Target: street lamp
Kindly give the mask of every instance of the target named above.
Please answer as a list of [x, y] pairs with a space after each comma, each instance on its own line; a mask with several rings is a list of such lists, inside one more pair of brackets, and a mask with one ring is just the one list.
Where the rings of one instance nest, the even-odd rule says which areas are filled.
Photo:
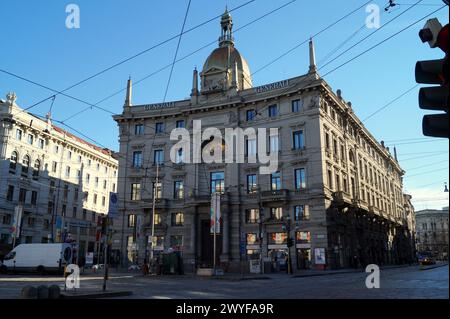
[[286, 221], [285, 226], [287, 234], [287, 239], [288, 257], [288, 266], [287, 264], [288, 270], [288, 274], [292, 274], [291, 257], [291, 249], [290, 249], [293, 245], [293, 240], [291, 237], [291, 220], [290, 215], [287, 215], [286, 217]]

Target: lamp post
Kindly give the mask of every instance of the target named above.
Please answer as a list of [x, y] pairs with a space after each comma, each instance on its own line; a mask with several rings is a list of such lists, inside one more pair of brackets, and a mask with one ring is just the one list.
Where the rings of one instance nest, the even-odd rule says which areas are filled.
[[287, 264], [288, 274], [292, 274], [291, 255], [291, 249], [290, 249], [293, 245], [293, 240], [291, 237], [291, 220], [290, 215], [287, 215], [286, 218], [285, 227], [287, 234], [287, 241], [288, 259], [288, 266]]

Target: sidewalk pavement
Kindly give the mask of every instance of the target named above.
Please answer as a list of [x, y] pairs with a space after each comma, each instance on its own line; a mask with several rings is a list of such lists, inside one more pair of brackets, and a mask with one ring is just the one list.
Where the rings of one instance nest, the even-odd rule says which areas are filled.
[[[232, 281], [251, 280], [266, 280], [275, 279], [288, 276], [286, 272], [259, 274], [239, 273], [224, 273], [224, 275], [211, 277], [205, 276], [198, 276], [197, 274], [189, 273], [182, 275], [150, 275], [144, 276], [141, 271], [128, 271], [125, 269], [117, 269], [109, 272], [110, 277], [132, 276], [135, 277], [145, 277], [150, 279], [175, 278], [184, 278], [186, 279], [191, 278], [206, 280], [228, 280]], [[297, 270], [293, 275], [289, 275], [290, 277], [295, 278], [321, 276], [355, 273], [364, 273], [366, 269], [360, 268], [356, 269], [352, 268], [345, 268], [347, 269], [327, 270]], [[445, 266], [448, 265], [448, 262], [437, 262], [437, 264], [428, 266], [420, 266], [417, 264], [394, 265], [382, 266], [380, 268], [381, 270], [388, 269], [393, 269], [411, 267], [420, 267], [421, 270], [427, 270]], [[99, 276], [99, 273], [95, 274]]]

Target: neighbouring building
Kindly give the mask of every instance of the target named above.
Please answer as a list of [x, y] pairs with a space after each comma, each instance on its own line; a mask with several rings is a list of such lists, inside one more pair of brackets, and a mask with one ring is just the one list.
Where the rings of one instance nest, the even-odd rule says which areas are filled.
[[[211, 193], [221, 193], [221, 228], [217, 238], [217, 262], [227, 271], [238, 271], [252, 259], [263, 261], [268, 270], [284, 270], [286, 257], [290, 255], [294, 269], [317, 268], [337, 268], [370, 264], [404, 263], [413, 259], [412, 227], [407, 221], [413, 214], [412, 206], [405, 205], [402, 180], [404, 172], [388, 148], [374, 138], [354, 113], [351, 103], [344, 100], [339, 89], [336, 94], [317, 72], [313, 41], [309, 42], [310, 66], [307, 74], [254, 88], [249, 65], [234, 45], [231, 16], [226, 11], [222, 17], [219, 45], [208, 57], [201, 72], [193, 71], [191, 99], [152, 104], [132, 105], [132, 81], [128, 80], [128, 89], [122, 114], [113, 116], [119, 127], [120, 147], [118, 192], [121, 216], [116, 224], [113, 247], [121, 251], [124, 263], [141, 263], [150, 256], [152, 233], [154, 253], [170, 250], [180, 251], [187, 271], [211, 266], [213, 262], [213, 238], [210, 225]], [[186, 128], [194, 140], [194, 120], [201, 120], [202, 129], [216, 128], [224, 135], [225, 128], [267, 128], [263, 151], [254, 136], [245, 136], [240, 154], [244, 156], [245, 163], [192, 163], [189, 147], [173, 149], [178, 140], [172, 141], [169, 134], [176, 128]], [[248, 161], [268, 153], [277, 154], [278, 168], [270, 174], [261, 174], [259, 168], [265, 165]], [[211, 155], [233, 146], [207, 135], [198, 152]], [[271, 134], [269, 128], [277, 128], [279, 133]], [[170, 161], [172, 149], [176, 161]], [[155, 202], [155, 212], [153, 216], [153, 198]]]
[[117, 182], [118, 161], [113, 157], [112, 151], [98, 147], [68, 132], [53, 124], [49, 116], [44, 119], [35, 116], [16, 105], [17, 96], [13, 93], [8, 93], [5, 100], [0, 100], [0, 241], [4, 250], [10, 250], [13, 241], [11, 230], [14, 222], [16, 209], [21, 211], [21, 228], [15, 243], [35, 243], [58, 242], [74, 240], [78, 245], [78, 256], [83, 256], [87, 253], [96, 251], [96, 230], [98, 217], [108, 213], [110, 192], [116, 192]]
[[430, 253], [440, 260], [448, 260], [449, 244], [449, 207], [445, 207], [441, 210], [433, 209], [429, 209], [418, 211], [416, 213], [416, 221], [417, 225], [416, 227], [417, 249], [419, 253], [424, 252]]

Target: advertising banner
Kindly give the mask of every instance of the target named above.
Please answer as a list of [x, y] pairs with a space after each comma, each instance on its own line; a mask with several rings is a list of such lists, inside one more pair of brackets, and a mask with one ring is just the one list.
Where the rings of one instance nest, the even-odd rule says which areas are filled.
[[15, 212], [14, 217], [13, 224], [11, 228], [11, 233], [13, 238], [17, 238], [20, 237], [20, 233], [21, 225], [23, 210], [23, 206], [19, 205], [18, 204], [15, 208]]
[[220, 233], [221, 220], [220, 199], [220, 194], [218, 193], [214, 193], [212, 194], [211, 205], [211, 209], [210, 224], [211, 228], [210, 230], [211, 234], [217, 233], [216, 234]]
[[325, 248], [316, 248], [315, 251], [315, 264], [318, 265], [324, 265], [326, 264], [325, 253]]

